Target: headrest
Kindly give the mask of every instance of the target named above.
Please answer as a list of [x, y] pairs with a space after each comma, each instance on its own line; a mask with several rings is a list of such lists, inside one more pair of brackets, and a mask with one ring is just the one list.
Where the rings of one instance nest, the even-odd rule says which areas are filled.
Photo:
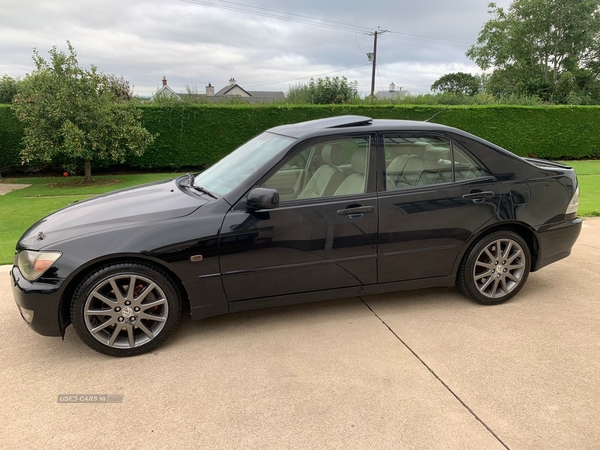
[[428, 147], [432, 147], [430, 146], [432, 145], [426, 142], [414, 142], [412, 145], [411, 150], [412, 154], [422, 157], [423, 157], [425, 152]]
[[323, 146], [322, 152], [322, 156], [325, 163], [331, 165], [335, 166], [339, 166], [342, 162], [342, 148], [337, 144], [327, 144]]
[[404, 154], [409, 154], [411, 153], [410, 148], [412, 144], [400, 143], [402, 144], [390, 144], [386, 143], [385, 146], [386, 150], [390, 150], [395, 156], [406, 155]]
[[365, 174], [366, 168], [366, 149], [361, 149], [356, 151], [353, 155], [351, 160], [351, 164], [352, 170], [356, 173]]
[[427, 161], [436, 162], [442, 159], [446, 158], [449, 152], [448, 148], [441, 147], [437, 147], [429, 146], [425, 152], [424, 157]]
[[414, 154], [419, 156], [423, 156], [423, 148], [426, 143], [422, 142], [416, 142], [414, 143], [386, 144], [386, 148], [392, 151], [395, 156], [399, 156], [407, 154]]

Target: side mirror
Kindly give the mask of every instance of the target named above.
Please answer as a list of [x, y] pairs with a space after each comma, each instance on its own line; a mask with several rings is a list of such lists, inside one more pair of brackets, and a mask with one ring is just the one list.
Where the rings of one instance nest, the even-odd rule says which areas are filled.
[[246, 204], [249, 209], [257, 210], [264, 209], [273, 209], [278, 207], [279, 203], [279, 193], [276, 189], [268, 188], [255, 188], [249, 192], [246, 200]]

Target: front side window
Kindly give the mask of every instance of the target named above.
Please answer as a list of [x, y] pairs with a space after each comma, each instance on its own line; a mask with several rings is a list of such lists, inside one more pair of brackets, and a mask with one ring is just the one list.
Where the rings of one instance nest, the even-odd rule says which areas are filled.
[[296, 152], [273, 174], [261, 185], [279, 190], [281, 201], [357, 194], [366, 193], [368, 164], [368, 157], [370, 142], [370, 137], [347, 137], [310, 144], [300, 149]]

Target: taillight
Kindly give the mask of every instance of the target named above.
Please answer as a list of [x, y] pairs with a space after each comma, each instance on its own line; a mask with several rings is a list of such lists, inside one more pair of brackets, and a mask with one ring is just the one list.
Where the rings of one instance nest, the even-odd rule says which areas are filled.
[[578, 209], [579, 203], [580, 193], [579, 186], [578, 186], [568, 206], [565, 214], [567, 215], [572, 214], [576, 214]]

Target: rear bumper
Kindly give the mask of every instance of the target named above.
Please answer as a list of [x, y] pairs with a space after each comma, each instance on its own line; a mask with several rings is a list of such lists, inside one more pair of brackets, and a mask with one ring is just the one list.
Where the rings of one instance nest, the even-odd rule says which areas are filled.
[[566, 257], [570, 255], [571, 250], [577, 239], [581, 231], [582, 223], [582, 219], [576, 218], [571, 221], [542, 227], [537, 230], [539, 249], [538, 257], [532, 270], [535, 271], [541, 268]]
[[12, 290], [13, 296], [21, 314], [26, 323], [35, 331], [40, 334], [46, 336], [63, 336], [63, 331], [61, 328], [59, 320], [59, 313], [60, 295], [59, 290], [62, 282], [48, 283], [36, 282], [32, 283], [24, 279], [17, 267], [13, 267], [11, 271]]

